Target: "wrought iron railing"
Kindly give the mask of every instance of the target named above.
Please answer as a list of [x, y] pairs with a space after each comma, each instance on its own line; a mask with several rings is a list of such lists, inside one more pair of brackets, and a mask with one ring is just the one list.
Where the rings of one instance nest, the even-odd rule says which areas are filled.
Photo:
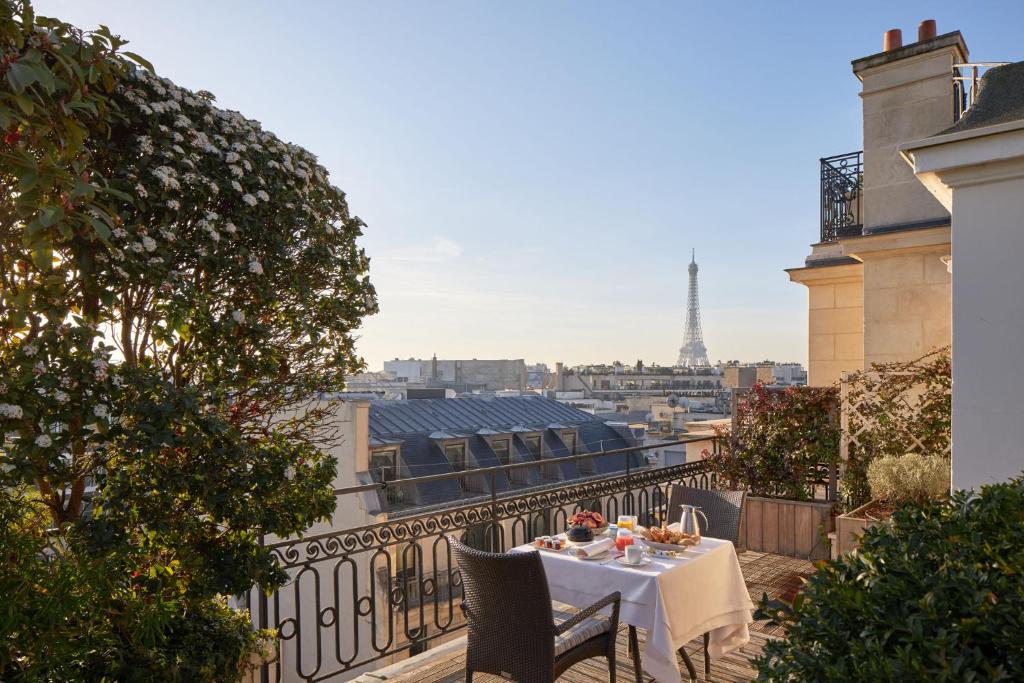
[[[254, 676], [256, 681], [316, 681], [349, 678], [387, 659], [417, 653], [460, 631], [465, 625], [460, 611], [461, 581], [447, 538], [451, 534], [478, 548], [500, 551], [566, 528], [568, 516], [582, 509], [601, 510], [610, 520], [621, 514], [634, 514], [648, 524], [664, 517], [670, 485], [678, 483], [704, 488], [714, 487], [715, 478], [701, 461], [660, 468], [638, 468], [626, 457], [627, 470], [616, 475], [562, 483], [530, 491], [499, 493], [494, 490], [478, 499], [455, 501], [450, 508], [406, 516], [384, 522], [268, 544], [277, 561], [290, 574], [290, 583], [268, 597], [256, 588], [239, 601], [250, 611], [255, 626], [278, 630], [275, 656]], [[555, 459], [581, 459], [663, 448], [667, 443]], [[386, 486], [375, 483], [337, 491], [341, 496]], [[486, 477], [518, 466], [510, 465], [480, 470]], [[691, 437], [673, 443], [710, 441], [714, 450], [718, 442], [709, 437]], [[455, 473], [407, 480], [411, 481], [460, 476]]]
[[821, 175], [821, 242], [832, 242], [844, 237], [861, 235], [863, 223], [862, 203], [863, 185], [863, 153], [858, 151], [851, 153], [820, 159]]
[[980, 62], [976, 63], [962, 63], [953, 65], [954, 120], [954, 122], [958, 121], [976, 101], [980, 88], [981, 78], [989, 68], [1005, 65], [1010, 62]]

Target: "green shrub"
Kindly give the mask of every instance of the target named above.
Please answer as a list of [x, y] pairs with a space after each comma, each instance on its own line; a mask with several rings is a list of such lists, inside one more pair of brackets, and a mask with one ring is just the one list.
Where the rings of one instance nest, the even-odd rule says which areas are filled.
[[901, 456], [910, 452], [948, 455], [950, 451], [952, 381], [950, 347], [934, 350], [915, 360], [873, 364], [866, 370], [854, 373], [844, 382], [846, 389], [843, 403], [847, 419], [846, 432], [849, 443], [841, 481], [844, 498], [848, 498], [850, 507], [857, 507], [868, 501], [871, 494], [867, 477], [867, 468], [874, 459], [886, 456]]
[[366, 255], [356, 242], [364, 226], [313, 154], [266, 131], [259, 122], [215, 106], [211, 92], [193, 92], [155, 74], [146, 60], [123, 49], [126, 42], [105, 27], [90, 32], [34, 12], [31, 0], [0, 1], [0, 681], [234, 681], [261, 644], [242, 614], [229, 610], [223, 596], [281, 587], [288, 578], [260, 537], [297, 535], [333, 511], [337, 404], [318, 397], [343, 388], [346, 375], [361, 368], [353, 333], [377, 307]]
[[839, 560], [822, 565], [791, 605], [763, 599], [757, 615], [788, 627], [787, 639], [769, 642], [756, 662], [760, 681], [1019, 681], [1024, 663], [1024, 477], [1009, 482], [983, 487], [980, 495], [960, 491], [947, 500], [908, 506], [894, 513], [891, 524], [872, 527], [863, 536], [861, 549]]
[[125, 554], [96, 554], [83, 551], [73, 536], [53, 537], [48, 511], [36, 493], [26, 488], [0, 488], [0, 625], [0, 681], [152, 681], [156, 682], [231, 681], [238, 679], [271, 634], [252, 630], [247, 613], [230, 608], [222, 598], [189, 599], [185, 596], [155, 598], [144, 586], [141, 575], [128, 582], [124, 577], [139, 573]]
[[813, 482], [822, 476], [821, 466], [835, 465], [838, 461], [840, 432], [838, 416], [838, 391], [833, 387], [791, 387], [778, 391], [758, 383], [739, 397], [734, 431], [724, 428], [715, 429], [722, 447], [715, 453], [705, 452], [706, 464], [721, 482], [728, 482], [729, 488], [745, 488], [755, 495], [808, 501], [814, 497]]
[[948, 459], [938, 456], [928, 456], [912, 453], [900, 456], [884, 456], [871, 462], [867, 471], [867, 478], [873, 498], [893, 504], [900, 504], [908, 502], [923, 502], [943, 497], [949, 493], [950, 485], [950, 463]]

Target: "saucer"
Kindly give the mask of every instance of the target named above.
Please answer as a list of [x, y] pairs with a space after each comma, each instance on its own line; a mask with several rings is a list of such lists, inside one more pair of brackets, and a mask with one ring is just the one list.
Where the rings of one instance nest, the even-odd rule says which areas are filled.
[[651, 559], [647, 557], [642, 558], [642, 560], [638, 563], [631, 563], [626, 560], [625, 556], [615, 558], [615, 561], [624, 566], [631, 567], [638, 567], [646, 565], [651, 563]]

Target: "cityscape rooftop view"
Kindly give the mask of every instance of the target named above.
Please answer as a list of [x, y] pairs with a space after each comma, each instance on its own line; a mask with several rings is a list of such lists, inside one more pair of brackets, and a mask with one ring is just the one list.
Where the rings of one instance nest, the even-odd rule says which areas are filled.
[[475, 681], [1016, 681], [1024, 668], [1024, 412], [1019, 403], [1024, 327], [1024, 66], [1018, 33], [1024, 5], [927, 3], [725, 9], [706, 4], [313, 2], [296, 4], [0, 1], [0, 681], [432, 682]]

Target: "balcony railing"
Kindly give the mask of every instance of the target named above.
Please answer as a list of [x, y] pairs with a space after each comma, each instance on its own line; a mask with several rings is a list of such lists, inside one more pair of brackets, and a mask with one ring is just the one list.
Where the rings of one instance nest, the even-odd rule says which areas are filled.
[[[310, 681], [349, 677], [368, 666], [393, 657], [420, 652], [465, 628], [459, 605], [461, 601], [461, 579], [447, 540], [449, 533], [478, 548], [500, 552], [529, 541], [535, 537], [565, 530], [569, 516], [583, 509], [600, 510], [610, 520], [621, 514], [636, 514], [644, 524], [663, 518], [671, 484], [711, 488], [716, 480], [701, 461], [661, 468], [638, 467], [626, 456], [626, 470], [619, 474], [558, 483], [519, 492], [498, 492], [492, 485], [497, 472], [541, 464], [523, 463], [475, 470], [493, 482], [489, 492], [475, 499], [454, 501], [451, 508], [407, 515], [384, 522], [268, 544], [279, 564], [291, 576], [289, 584], [268, 596], [256, 588], [240, 600], [257, 627], [278, 630], [276, 656], [253, 677], [257, 681], [305, 680]], [[422, 481], [465, 476], [460, 472], [353, 487], [336, 491], [339, 496], [367, 493], [380, 494], [382, 488]], [[581, 460], [661, 448], [669, 443], [555, 458], [550, 461]], [[674, 443], [705, 442], [716, 449], [714, 438], [690, 437]]]
[[821, 242], [832, 242], [844, 237], [861, 235], [863, 222], [862, 206], [863, 174], [863, 153], [859, 151], [821, 159]]
[[[267, 544], [280, 565], [290, 576], [289, 584], [268, 596], [255, 588], [238, 602], [250, 611], [254, 626], [278, 630], [275, 654], [255, 675], [253, 681], [273, 681], [346, 679], [390, 659], [418, 653], [454, 636], [466, 626], [460, 610], [461, 578], [446, 537], [452, 534], [473, 547], [498, 552], [565, 529], [569, 516], [583, 509], [600, 511], [610, 520], [621, 514], [635, 514], [646, 525], [663, 520], [672, 484], [714, 489], [717, 479], [703, 461], [658, 468], [636, 467], [632, 457], [625, 457], [625, 470], [619, 474], [551, 484], [523, 491], [499, 492], [494, 485], [497, 474], [540, 465], [536, 463], [520, 463], [473, 470], [491, 483], [489, 491], [474, 499], [454, 501], [451, 507], [409, 514], [383, 522]], [[717, 452], [718, 437], [692, 436], [672, 442], [554, 458], [549, 461], [578, 460], [635, 453], [671, 445], [703, 442]], [[386, 487], [464, 476], [464, 471], [338, 489], [336, 495], [379, 494]], [[827, 466], [810, 474], [816, 495], [828, 499], [830, 489]]]
[[954, 107], [954, 122], [958, 121], [977, 100], [981, 78], [989, 68], [1005, 65], [1010, 62], [979, 62], [977, 63], [962, 63], [953, 65]]

